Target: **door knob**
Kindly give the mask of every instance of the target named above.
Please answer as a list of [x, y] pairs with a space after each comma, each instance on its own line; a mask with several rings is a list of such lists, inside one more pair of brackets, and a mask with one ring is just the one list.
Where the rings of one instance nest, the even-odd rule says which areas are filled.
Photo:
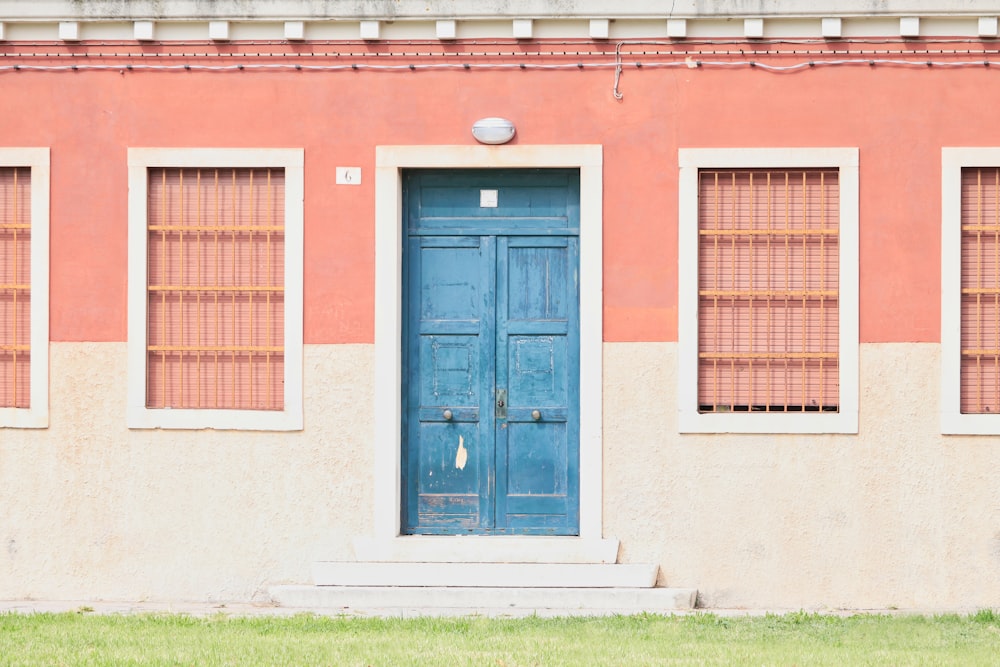
[[453, 417], [453, 412], [449, 409], [445, 409], [443, 412], [443, 417], [446, 421], [450, 421]]
[[541, 419], [541, 414], [539, 410], [536, 409], [531, 412], [531, 416], [533, 420], [537, 421]]

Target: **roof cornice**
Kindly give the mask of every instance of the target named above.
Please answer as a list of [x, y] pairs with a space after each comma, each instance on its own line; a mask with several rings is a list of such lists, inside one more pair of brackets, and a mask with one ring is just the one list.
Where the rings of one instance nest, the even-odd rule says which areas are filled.
[[536, 19], [665, 19], [851, 17], [889, 17], [912, 16], [931, 17], [996, 16], [1000, 11], [996, 0], [670, 0], [630, 0], [613, 4], [604, 0], [412, 0], [0, 0], [0, 21], [88, 20], [93, 21], [160, 20], [360, 20], [422, 20], [448, 18], [457, 20], [511, 18]]

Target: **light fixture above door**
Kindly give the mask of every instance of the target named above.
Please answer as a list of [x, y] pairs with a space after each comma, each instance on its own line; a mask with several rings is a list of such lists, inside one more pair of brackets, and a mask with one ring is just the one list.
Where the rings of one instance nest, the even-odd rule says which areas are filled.
[[475, 139], [481, 143], [492, 145], [504, 144], [510, 141], [514, 137], [516, 130], [513, 122], [505, 118], [493, 117], [479, 119], [473, 124], [472, 133]]

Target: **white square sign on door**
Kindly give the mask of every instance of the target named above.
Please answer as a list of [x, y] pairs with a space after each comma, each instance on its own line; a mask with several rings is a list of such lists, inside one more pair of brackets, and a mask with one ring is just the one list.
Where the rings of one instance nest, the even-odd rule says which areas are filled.
[[498, 190], [492, 189], [480, 190], [480, 208], [498, 208]]

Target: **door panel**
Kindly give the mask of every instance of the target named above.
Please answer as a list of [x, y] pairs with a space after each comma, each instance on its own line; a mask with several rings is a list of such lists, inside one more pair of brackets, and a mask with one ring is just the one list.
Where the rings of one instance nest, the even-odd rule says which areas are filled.
[[474, 323], [480, 317], [482, 289], [480, 282], [473, 279], [480, 271], [481, 254], [477, 237], [460, 237], [445, 239], [426, 238], [420, 248], [420, 319], [425, 322]]
[[[579, 218], [579, 176], [576, 170], [525, 170], [509, 170], [415, 171], [408, 174], [407, 203], [418, 217], [409, 219], [410, 226], [430, 230], [445, 227], [456, 227], [455, 221], [467, 220], [478, 226], [489, 225], [491, 218], [498, 218], [505, 229], [530, 228], [542, 229], [577, 226]], [[481, 206], [481, 190], [501, 190], [501, 196], [497, 206]], [[411, 187], [411, 183], [420, 189], [418, 193]]]
[[512, 503], [511, 496], [526, 496], [518, 509], [521, 513], [525, 512], [534, 496], [565, 496], [568, 489], [565, 462], [567, 455], [565, 422], [532, 423], [528, 421], [510, 423], [508, 427], [507, 459], [508, 463], [507, 488], [508, 503]]
[[508, 388], [508, 410], [505, 422], [497, 425], [497, 457], [506, 457], [497, 464], [497, 523], [512, 531], [546, 533], [558, 530], [573, 532], [578, 511], [578, 301], [575, 276], [578, 263], [578, 238], [568, 236], [544, 238], [512, 236], [498, 239], [498, 246], [497, 331], [497, 384]]
[[492, 416], [482, 409], [483, 396], [492, 408], [494, 323], [480, 315], [492, 309], [494, 264], [492, 240], [475, 237], [444, 237], [414, 236], [408, 243], [409, 316], [406, 343], [407, 371], [404, 375], [404, 395], [408, 409], [404, 440], [420, 445], [406, 448], [402, 455], [407, 482], [403, 526], [420, 526], [428, 532], [479, 531], [493, 513], [482, 497], [482, 490], [490, 485], [488, 458], [492, 456], [492, 437], [482, 440], [482, 420], [492, 430]]
[[[405, 178], [407, 244], [404, 250], [404, 367], [403, 486], [402, 530], [407, 533], [542, 534], [578, 534], [579, 525], [579, 388], [578, 203], [578, 175], [567, 170], [523, 172], [417, 172]], [[498, 190], [497, 207], [481, 194], [482, 189]]]
[[513, 237], [508, 240], [507, 279], [508, 284], [507, 319], [512, 322], [565, 322], [568, 316], [567, 291], [564, 286], [572, 279], [567, 274], [571, 266], [567, 259], [568, 241], [566, 236], [549, 240]]

